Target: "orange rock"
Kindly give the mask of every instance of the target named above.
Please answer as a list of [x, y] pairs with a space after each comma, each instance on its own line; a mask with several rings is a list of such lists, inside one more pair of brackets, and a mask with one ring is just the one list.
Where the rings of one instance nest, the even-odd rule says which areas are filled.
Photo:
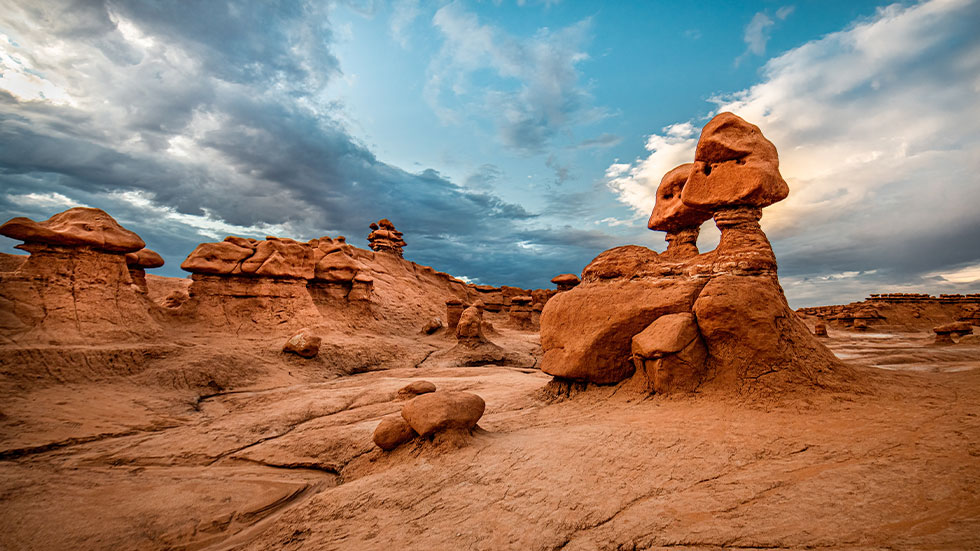
[[402, 410], [402, 416], [416, 433], [422, 436], [429, 436], [445, 430], [470, 430], [475, 427], [485, 410], [485, 401], [479, 396], [468, 392], [446, 391], [437, 391], [419, 396], [406, 403]]
[[657, 262], [659, 256], [656, 252], [644, 247], [633, 245], [628, 245], [611, 249], [599, 254], [583, 271], [582, 276], [583, 282], [635, 276], [644, 271], [648, 266]]
[[217, 243], [202, 243], [194, 249], [180, 266], [184, 270], [192, 273], [221, 275], [241, 272], [240, 266], [242, 262], [255, 253], [254, 248], [244, 247], [234, 242], [228, 240]]
[[714, 117], [703, 129], [695, 152], [695, 162], [682, 192], [682, 202], [689, 207], [711, 212], [727, 207], [747, 206], [762, 208], [786, 198], [789, 190], [778, 169], [778, 156], [775, 146], [764, 136], [758, 127], [731, 113], [725, 112]]
[[125, 258], [128, 266], [145, 269], [149, 269], [162, 267], [165, 263], [162, 257], [157, 252], [144, 248], [132, 253], [126, 253]]
[[313, 358], [318, 354], [322, 339], [306, 328], [290, 337], [286, 342], [283, 348], [283, 352], [296, 354], [304, 358]]
[[405, 443], [410, 441], [418, 435], [401, 415], [393, 415], [383, 419], [376, 428], [373, 434], [373, 441], [377, 446], [386, 451], [390, 451]]
[[422, 380], [418, 381], [415, 381], [402, 388], [397, 392], [400, 397], [412, 397], [423, 394], [431, 393], [436, 391], [436, 386], [434, 383], [427, 381]]
[[558, 291], [566, 291], [576, 286], [580, 283], [579, 277], [574, 274], [561, 274], [551, 279], [552, 283], [556, 284]]
[[14, 218], [0, 226], [0, 235], [30, 243], [70, 247], [91, 247], [97, 250], [112, 253], [128, 253], [138, 251], [144, 247], [145, 243], [137, 234], [124, 228], [114, 219], [101, 209], [84, 207], [76, 207], [57, 214], [42, 222], [38, 222], [22, 217]]
[[656, 194], [657, 199], [647, 225], [648, 229], [669, 232], [689, 228], [696, 228], [711, 218], [712, 214], [710, 210], [701, 210], [687, 205], [681, 200], [682, 192], [694, 166], [694, 163], [686, 163], [671, 170], [663, 177]]

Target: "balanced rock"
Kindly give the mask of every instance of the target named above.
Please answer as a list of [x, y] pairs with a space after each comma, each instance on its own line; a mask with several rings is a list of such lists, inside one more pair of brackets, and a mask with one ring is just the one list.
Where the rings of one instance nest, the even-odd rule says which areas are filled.
[[126, 254], [125, 258], [133, 283], [144, 293], [148, 292], [145, 270], [160, 267], [164, 265], [164, 260], [157, 252], [144, 248], [138, 251]]
[[309, 330], [305, 329], [290, 337], [286, 342], [283, 348], [283, 352], [296, 354], [304, 358], [313, 358], [318, 354], [322, 339]]
[[392, 415], [383, 419], [376, 428], [373, 434], [373, 440], [377, 446], [386, 451], [390, 451], [418, 436], [416, 432], [401, 415]]
[[485, 401], [478, 395], [466, 392], [448, 391], [438, 391], [419, 396], [406, 403], [402, 410], [402, 416], [416, 433], [422, 436], [430, 436], [438, 432], [449, 430], [470, 430], [474, 428], [485, 411]]
[[959, 321], [936, 326], [933, 330], [936, 334], [935, 344], [954, 344], [953, 337], [961, 337], [973, 333], [973, 328], [969, 322]]
[[580, 278], [574, 274], [561, 274], [552, 278], [551, 282], [555, 284], [559, 292], [572, 289], [580, 283]]

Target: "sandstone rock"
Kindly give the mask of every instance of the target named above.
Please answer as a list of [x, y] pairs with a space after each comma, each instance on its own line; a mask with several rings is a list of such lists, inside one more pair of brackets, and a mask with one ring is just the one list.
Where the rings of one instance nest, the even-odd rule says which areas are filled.
[[418, 436], [416, 432], [402, 416], [398, 415], [392, 415], [383, 419], [376, 428], [373, 434], [373, 441], [377, 446], [386, 451], [390, 451]]
[[180, 266], [184, 270], [192, 273], [222, 275], [229, 275], [235, 273], [241, 273], [240, 264], [255, 252], [254, 248], [242, 246], [231, 241], [227, 240], [216, 243], [203, 243], [194, 249]]
[[605, 279], [626, 278], [639, 274], [645, 270], [652, 264], [657, 263], [659, 255], [654, 251], [644, 247], [633, 245], [628, 245], [611, 249], [599, 254], [583, 271], [582, 282], [596, 281]]
[[511, 299], [511, 306], [509, 311], [508, 320], [511, 326], [524, 330], [532, 329], [532, 313], [531, 304], [532, 298], [529, 296], [516, 296]]
[[17, 255], [4, 253], [0, 253], [0, 272], [13, 272], [19, 269], [28, 260], [28, 255]]
[[648, 229], [669, 232], [687, 228], [698, 227], [704, 222], [712, 218], [711, 210], [701, 210], [686, 205], [681, 199], [682, 192], [694, 165], [693, 163], [686, 163], [675, 168], [664, 175], [656, 193], [657, 197], [655, 205], [648, 222]]
[[91, 247], [96, 250], [112, 253], [128, 253], [138, 251], [144, 247], [145, 243], [137, 234], [124, 228], [114, 219], [101, 209], [84, 207], [76, 207], [57, 214], [42, 222], [38, 222], [22, 217], [14, 218], [0, 226], [0, 234], [30, 244], [40, 244], [69, 247]]
[[464, 310], [461, 315], [456, 330], [457, 341], [474, 343], [485, 342], [486, 338], [483, 332], [482, 325], [483, 321], [482, 310], [476, 305], [472, 305]]
[[815, 324], [814, 329], [814, 335], [818, 337], [828, 337], [828, 333], [826, 323], [820, 322]]
[[448, 331], [455, 335], [456, 330], [461, 316], [464, 310], [464, 302], [458, 299], [454, 298], [446, 301], [447, 315], [447, 327]]
[[470, 430], [474, 428], [485, 411], [485, 403], [483, 399], [475, 394], [465, 392], [447, 391], [437, 391], [419, 396], [406, 403], [402, 410], [402, 416], [415, 431], [422, 436], [430, 436], [438, 432], [446, 430]]
[[708, 353], [703, 341], [700, 337], [694, 316], [688, 313], [663, 315], [632, 339], [633, 360], [636, 371], [628, 383], [634, 390], [662, 393], [687, 392], [695, 390], [701, 383], [705, 374]]
[[973, 333], [973, 328], [969, 322], [959, 321], [936, 326], [933, 330], [936, 334], [935, 344], [954, 344], [953, 337], [961, 337]]
[[164, 298], [162, 305], [167, 308], [178, 308], [190, 299], [188, 291], [178, 290], [174, 290]]
[[429, 335], [434, 333], [443, 327], [443, 323], [441, 319], [437, 317], [433, 317], [422, 327], [422, 333]]
[[304, 358], [313, 358], [318, 354], [322, 339], [308, 330], [302, 330], [289, 338], [286, 342], [283, 348], [283, 352], [296, 354]]
[[399, 257], [403, 257], [403, 249], [406, 245], [402, 233], [397, 231], [389, 219], [383, 219], [378, 222], [371, 225], [372, 232], [368, 235], [369, 246], [374, 251], [390, 253]]
[[412, 397], [423, 394], [431, 393], [436, 391], [436, 385], [428, 381], [421, 380], [419, 381], [415, 381], [400, 389], [398, 392], [399, 397]]
[[584, 283], [569, 291], [559, 293], [546, 304], [541, 315], [541, 343], [545, 353], [541, 361], [541, 371], [557, 377], [601, 384], [617, 383], [632, 375], [634, 368], [631, 358], [632, 337], [663, 315], [688, 312], [704, 282], [692, 279], [679, 281], [648, 279], [620, 280], [590, 284]]
[[137, 268], [148, 269], [162, 267], [165, 263], [162, 257], [157, 252], [144, 248], [132, 253], [126, 253], [125, 258], [128, 266]]
[[963, 336], [959, 340], [958, 344], [969, 345], [980, 345], [980, 335], [974, 334], [968, 334]]
[[682, 193], [682, 202], [689, 207], [715, 213], [720, 208], [749, 206], [759, 208], [767, 206], [786, 198], [789, 190], [778, 169], [778, 156], [775, 146], [764, 137], [760, 129], [727, 111], [716, 116], [703, 128], [696, 150], [694, 163]]
[[556, 285], [558, 291], [567, 291], [581, 283], [579, 277], [574, 274], [559, 274], [550, 281]]

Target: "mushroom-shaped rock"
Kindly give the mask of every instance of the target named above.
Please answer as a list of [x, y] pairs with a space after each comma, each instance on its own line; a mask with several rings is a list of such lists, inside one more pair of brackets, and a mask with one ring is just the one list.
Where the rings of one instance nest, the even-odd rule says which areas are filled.
[[705, 363], [707, 359], [707, 350], [699, 334], [694, 316], [688, 312], [662, 316], [649, 325], [646, 329], [633, 337], [632, 346], [633, 359], [636, 371], [631, 380], [633, 385], [647, 391], [666, 393], [677, 391], [693, 391], [701, 382], [705, 373]]
[[395, 229], [394, 225], [389, 219], [383, 219], [370, 225], [372, 231], [368, 237], [369, 245], [372, 250], [379, 252], [386, 252], [394, 254], [399, 257], [403, 257], [403, 248], [407, 245], [403, 238], [403, 234]]
[[312, 358], [317, 355], [321, 344], [321, 338], [310, 331], [305, 329], [290, 337], [286, 342], [283, 348], [283, 352], [292, 353], [300, 356], [304, 358]]
[[181, 269], [193, 273], [201, 274], [228, 275], [235, 273], [241, 273], [240, 264], [255, 253], [254, 247], [247, 247], [228, 241], [213, 243], [202, 243], [193, 250], [181, 265]]
[[475, 427], [485, 410], [485, 403], [483, 399], [475, 394], [465, 392], [449, 391], [438, 391], [419, 396], [406, 403], [402, 410], [402, 416], [419, 435], [428, 436], [446, 430], [470, 430]]
[[566, 291], [576, 286], [581, 282], [577, 275], [568, 273], [570, 274], [561, 274], [551, 279], [553, 280], [550, 281], [556, 285], [558, 291]]
[[373, 434], [373, 440], [377, 446], [386, 451], [393, 450], [402, 444], [410, 441], [418, 435], [401, 415], [393, 415], [383, 419], [376, 428]]
[[24, 217], [13, 218], [0, 226], [0, 235], [23, 241], [28, 244], [39, 244], [70, 247], [89, 247], [103, 252], [123, 254], [138, 251], [145, 246], [144, 241], [135, 233], [123, 227], [107, 213], [98, 208], [76, 207], [57, 214], [40, 223]]
[[144, 248], [138, 251], [126, 254], [125, 257], [127, 264], [130, 268], [150, 269], [164, 266], [164, 260], [157, 252]]
[[698, 209], [687, 205], [680, 199], [694, 164], [686, 163], [675, 168], [664, 175], [656, 193], [656, 202], [648, 222], [648, 229], [669, 232], [680, 230], [686, 228], [698, 227], [713, 216], [711, 211]]
[[691, 208], [715, 212], [719, 208], [745, 206], [761, 208], [782, 200], [788, 196], [788, 186], [779, 173], [777, 152], [775, 147], [762, 133], [758, 127], [729, 112], [725, 112], [714, 117], [703, 129], [695, 153], [695, 161], [682, 192], [682, 202]]
[[814, 327], [814, 335], [818, 337], [828, 337], [827, 325], [823, 322], [817, 322]]
[[423, 394], [431, 393], [436, 391], [436, 385], [429, 381], [421, 380], [419, 381], [415, 381], [400, 389], [398, 392], [399, 397], [412, 397]]

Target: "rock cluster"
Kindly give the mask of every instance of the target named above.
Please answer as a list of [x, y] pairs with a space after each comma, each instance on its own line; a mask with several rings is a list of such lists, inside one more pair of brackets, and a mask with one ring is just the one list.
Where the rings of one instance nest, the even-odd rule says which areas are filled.
[[[0, 274], [0, 330], [14, 340], [59, 343], [148, 339], [159, 334], [160, 328], [150, 313], [151, 305], [140, 290], [146, 288], [141, 276], [145, 268], [163, 265], [158, 255], [144, 249], [144, 241], [100, 209], [79, 207], [67, 210], [39, 223], [27, 218], [14, 218], [0, 226], [0, 234], [24, 242], [16, 247], [31, 254], [16, 270]], [[140, 280], [134, 280], [134, 271]]]
[[485, 410], [485, 402], [480, 396], [471, 393], [452, 391], [436, 391], [434, 385], [425, 381], [419, 381], [399, 391], [400, 395], [413, 385], [417, 387], [406, 393], [416, 395], [402, 407], [401, 414], [385, 417], [376, 428], [373, 437], [375, 444], [385, 451], [389, 451], [418, 437], [430, 437], [448, 431], [467, 434], [476, 427]]
[[[703, 128], [693, 163], [671, 170], [662, 180], [647, 227], [667, 232], [668, 250], [662, 254], [637, 246], [618, 247], [601, 253], [582, 272], [582, 284], [558, 294], [546, 304], [541, 316], [542, 370], [558, 380], [610, 384], [627, 381], [626, 387], [661, 393], [715, 389], [752, 393], [767, 393], [803, 387], [830, 386], [845, 382], [851, 374], [788, 307], [777, 277], [775, 256], [759, 224], [763, 208], [786, 197], [789, 189], [779, 173], [776, 149], [757, 128], [731, 113], [719, 114]], [[722, 235], [716, 250], [701, 254], [695, 246], [700, 224], [712, 216]]]
[[958, 321], [936, 326], [933, 330], [936, 334], [935, 344], [954, 344], [954, 337], [958, 339], [967, 335], [972, 334], [973, 329], [970, 323], [962, 321]]
[[376, 223], [372, 223], [370, 227], [372, 231], [368, 237], [369, 245], [372, 250], [379, 252], [384, 252], [393, 254], [403, 258], [403, 248], [407, 245], [403, 239], [403, 233], [396, 230], [392, 222], [387, 219], [381, 219]]

